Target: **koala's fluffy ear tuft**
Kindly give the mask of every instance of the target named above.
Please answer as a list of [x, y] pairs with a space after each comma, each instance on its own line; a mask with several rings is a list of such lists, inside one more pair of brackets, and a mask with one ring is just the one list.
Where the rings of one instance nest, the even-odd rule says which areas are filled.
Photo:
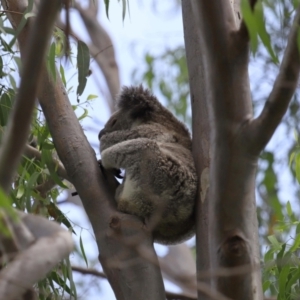
[[155, 111], [156, 106], [160, 105], [157, 99], [149, 90], [145, 88], [141, 85], [137, 87], [123, 87], [122, 91], [118, 98], [118, 108], [130, 112], [130, 116], [134, 119], [139, 118], [146, 119], [150, 118], [151, 114]]

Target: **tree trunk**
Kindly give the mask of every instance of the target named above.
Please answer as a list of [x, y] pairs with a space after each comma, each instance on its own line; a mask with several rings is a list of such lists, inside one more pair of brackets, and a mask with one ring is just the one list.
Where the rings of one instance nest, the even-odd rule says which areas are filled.
[[[223, 268], [244, 267], [236, 276], [218, 276], [213, 278], [213, 286], [224, 295], [233, 299], [262, 299], [262, 294], [259, 263], [258, 227], [256, 217], [255, 192], [255, 178], [258, 155], [251, 155], [247, 146], [247, 142], [243, 133], [243, 127], [252, 117], [252, 106], [250, 94], [248, 74], [248, 46], [237, 34], [233, 38], [229, 35], [227, 26], [235, 26], [233, 15], [228, 2], [224, 1], [204, 1], [183, 1], [183, 16], [185, 31], [186, 50], [190, 80], [193, 112], [193, 116], [197, 116], [197, 120], [193, 121], [194, 152], [200, 159], [195, 158], [197, 167], [201, 172], [199, 178], [204, 177], [203, 173], [208, 166], [209, 156], [211, 156], [208, 199], [198, 200], [198, 208], [197, 215], [198, 219], [197, 236], [197, 267], [199, 278], [209, 267], [209, 253], [212, 269], [215, 274]], [[203, 294], [199, 293], [199, 299], [207, 299]], [[200, 187], [199, 193], [203, 192], [203, 182]], [[210, 141], [207, 135], [211, 126]], [[205, 221], [209, 215], [209, 226]], [[205, 210], [209, 205], [209, 213]], [[209, 234], [210, 246], [207, 236]], [[227, 24], [224, 20], [226, 15]]]
[[[200, 32], [193, 19], [192, 5], [191, 1], [182, 1], [182, 10], [184, 30], [185, 45], [189, 75], [190, 88], [192, 112], [193, 151], [198, 179], [198, 189], [196, 209], [196, 239], [197, 267], [198, 275], [207, 273], [210, 268], [209, 241], [208, 206], [209, 176], [210, 154], [210, 127], [208, 115], [206, 80], [204, 72], [204, 56], [200, 44]], [[199, 288], [199, 299], [211, 299], [206, 293], [202, 293]], [[202, 281], [210, 286], [210, 278], [207, 277]]]

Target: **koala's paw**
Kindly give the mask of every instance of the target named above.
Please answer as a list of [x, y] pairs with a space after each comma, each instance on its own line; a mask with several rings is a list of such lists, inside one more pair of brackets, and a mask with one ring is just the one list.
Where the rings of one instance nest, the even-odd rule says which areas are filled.
[[125, 178], [121, 175], [121, 170], [119, 169], [114, 169], [114, 176], [120, 179], [121, 179]]
[[116, 179], [115, 176], [120, 174], [120, 171], [115, 169], [112, 169], [108, 170], [103, 167], [101, 160], [98, 160], [98, 164], [101, 171], [105, 180], [107, 181], [108, 185], [111, 189], [113, 192], [114, 195], [115, 193], [115, 191], [119, 185], [119, 183]]
[[[119, 169], [113, 169], [109, 171], [114, 175], [114, 176], [120, 179], [123, 179], [123, 176], [121, 174], [121, 170]], [[106, 171], [102, 163], [100, 158], [98, 161], [97, 161], [102, 173], [105, 175], [106, 173]]]

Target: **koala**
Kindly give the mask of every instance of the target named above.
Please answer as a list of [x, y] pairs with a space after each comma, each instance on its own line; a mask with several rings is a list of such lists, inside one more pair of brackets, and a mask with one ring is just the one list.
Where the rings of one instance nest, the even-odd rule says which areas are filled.
[[118, 171], [121, 169], [125, 169], [125, 176], [122, 183], [117, 188], [115, 198], [118, 208], [122, 212], [137, 216], [146, 221], [157, 214], [159, 218], [153, 231], [154, 241], [163, 244], [174, 244], [182, 242], [192, 236], [195, 230], [195, 220], [194, 216], [197, 185], [197, 177], [191, 151], [191, 137], [185, 125], [175, 118], [172, 113], [162, 106], [155, 96], [148, 90], [140, 87], [124, 87], [117, 99], [117, 110], [110, 118], [99, 134], [101, 161], [102, 165], [105, 169]]

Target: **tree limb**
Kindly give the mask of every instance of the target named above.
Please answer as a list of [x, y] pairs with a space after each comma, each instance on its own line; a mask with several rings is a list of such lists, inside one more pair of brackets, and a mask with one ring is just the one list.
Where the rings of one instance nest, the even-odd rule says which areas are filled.
[[[22, 295], [28, 291], [37, 281], [45, 277], [48, 272], [60, 261], [67, 256], [73, 250], [74, 244], [70, 233], [62, 228], [57, 224], [41, 217], [18, 212], [22, 226], [26, 225], [26, 231], [30, 231], [31, 235], [35, 237], [34, 243], [27, 244], [26, 250], [24, 250], [17, 255], [0, 273], [0, 298], [9, 300], [20, 299]], [[16, 236], [20, 236], [20, 225], [16, 223], [14, 230], [17, 231]]]
[[[201, 55], [205, 50], [201, 41], [201, 37], [198, 26], [195, 26], [195, 16], [193, 13], [191, 1], [182, 1], [182, 10], [184, 29], [184, 35], [190, 86], [190, 92], [192, 111], [192, 119], [193, 141], [192, 147], [195, 164], [198, 177], [198, 189], [196, 203], [196, 228], [197, 274], [204, 272], [210, 269], [209, 235], [208, 219], [208, 201], [209, 179], [210, 155], [210, 133], [211, 135], [208, 107], [208, 96], [207, 79], [206, 79], [204, 55]], [[209, 298], [198, 290], [199, 294], [204, 299]], [[206, 278], [203, 282], [210, 285], [210, 278]]]
[[248, 133], [253, 146], [252, 150], [255, 153], [259, 153], [269, 141], [286, 112], [290, 101], [294, 93], [298, 83], [300, 67], [300, 60], [298, 44], [300, 17], [300, 5], [297, 10], [289, 36], [287, 45], [278, 74], [271, 92], [260, 115], [249, 124]]
[[86, 275], [91, 275], [105, 279], [108, 277], [102, 272], [100, 272], [94, 269], [81, 267], [79, 266], [71, 266], [72, 270], [80, 273]]
[[[27, 140], [38, 87], [42, 65], [46, 52], [55, 19], [60, 6], [60, 0], [50, 1], [43, 0], [34, 25], [29, 36], [28, 44], [26, 47], [24, 58], [24, 65], [22, 71], [20, 87], [18, 91], [16, 99], [8, 125], [3, 137], [0, 152], [0, 185], [7, 193], [10, 189], [13, 176], [21, 157], [25, 144]], [[1, 4], [5, 7], [9, 4], [3, 2], [8, 2], [3, 0]], [[13, 15], [20, 19], [19, 15]]]
[[1, 257], [4, 253], [5, 256], [13, 257], [20, 251], [27, 248], [30, 244], [34, 242], [34, 237], [31, 233], [26, 227], [22, 221], [16, 223], [11, 216], [4, 210], [0, 208], [0, 215], [1, 225], [9, 232], [9, 236], [3, 231], [0, 232], [0, 239]]

